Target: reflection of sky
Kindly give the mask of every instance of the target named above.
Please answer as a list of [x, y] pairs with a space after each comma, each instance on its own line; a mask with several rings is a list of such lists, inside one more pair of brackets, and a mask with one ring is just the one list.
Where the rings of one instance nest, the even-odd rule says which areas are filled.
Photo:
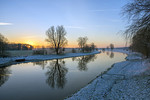
[[107, 47], [105, 46], [109, 44], [112, 43], [116, 44], [116, 46], [124, 46], [124, 42], [121, 36], [117, 35], [117, 33], [125, 27], [125, 23], [120, 19], [121, 15], [119, 14], [122, 6], [126, 3], [126, 0], [23, 0], [1, 0], [0, 3], [0, 15], [1, 13], [0, 20], [0, 32], [6, 36], [10, 41], [19, 42], [33, 41], [37, 44], [44, 44], [45, 37], [45, 31], [51, 26], [64, 25], [67, 31], [68, 32], [67, 37], [69, 41], [69, 45], [67, 46], [77, 45], [77, 38], [81, 36], [88, 36], [89, 40], [89, 42], [94, 42], [96, 43], [98, 47]]

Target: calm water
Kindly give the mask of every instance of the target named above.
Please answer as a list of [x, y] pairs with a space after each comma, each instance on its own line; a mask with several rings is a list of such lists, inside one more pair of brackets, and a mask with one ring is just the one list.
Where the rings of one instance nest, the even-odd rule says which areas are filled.
[[94, 79], [100, 74], [104, 71], [108, 69], [113, 63], [117, 62], [124, 61], [126, 56], [125, 54], [119, 53], [104, 52], [96, 55], [78, 57], [74, 58], [69, 58], [56, 60], [40, 61], [42, 62], [26, 63], [22, 64], [14, 65], [4, 68], [0, 68], [0, 100], [56, 100], [60, 100], [74, 93], [83, 87], [87, 85], [90, 81]]

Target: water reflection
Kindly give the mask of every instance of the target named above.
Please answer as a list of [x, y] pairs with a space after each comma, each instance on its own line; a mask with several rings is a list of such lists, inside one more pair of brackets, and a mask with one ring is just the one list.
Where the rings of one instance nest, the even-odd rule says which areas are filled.
[[87, 65], [87, 63], [91, 62], [89, 61], [93, 61], [98, 57], [95, 55], [88, 55], [90, 56], [86, 56], [76, 57], [75, 60], [78, 61], [78, 69], [81, 71], [87, 71], [88, 70]]
[[11, 73], [10, 69], [8, 68], [10, 67], [5, 67], [7, 68], [0, 68], [0, 87], [8, 80]]
[[109, 57], [112, 58], [114, 58], [114, 54], [115, 53], [111, 52]]
[[110, 57], [110, 58], [114, 58], [114, 52], [110, 51], [112, 52], [106, 52], [106, 55]]
[[65, 61], [62, 59], [58, 59], [55, 61], [50, 62], [50, 65], [46, 68], [48, 68], [46, 74], [47, 80], [46, 78], [46, 83], [53, 88], [57, 87], [58, 88], [63, 88], [66, 82], [67, 82], [66, 77], [65, 77], [68, 71], [68, 70], [65, 66]]
[[77, 57], [72, 57], [72, 61], [75, 61]]
[[37, 65], [41, 66], [43, 70], [44, 70], [44, 69], [48, 62], [46, 61], [41, 61], [37, 62], [33, 62], [33, 65]]

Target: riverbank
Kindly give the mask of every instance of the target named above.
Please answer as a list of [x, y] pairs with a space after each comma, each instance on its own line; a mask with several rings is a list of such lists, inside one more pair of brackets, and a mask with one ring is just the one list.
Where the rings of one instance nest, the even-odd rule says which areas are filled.
[[[6, 66], [20, 63], [33, 62], [45, 60], [60, 59], [74, 57], [83, 56], [97, 54], [101, 52], [99, 51], [93, 51], [95, 52], [87, 53], [68, 53], [60, 55], [54, 55], [56, 54], [50, 55], [40, 55], [26, 56], [14, 57], [0, 58], [0, 67], [5, 67]], [[22, 62], [17, 62], [15, 61], [19, 60]], [[21, 61], [22, 59], [23, 61]]]
[[132, 100], [130, 99], [137, 100], [142, 100], [140, 99], [148, 100], [150, 97], [150, 59], [142, 59], [141, 55], [137, 53], [133, 53], [128, 51], [122, 50], [117, 49], [112, 52], [121, 52], [127, 54], [128, 56], [126, 57], [127, 61], [119, 62], [120, 63], [115, 63], [111, 69], [104, 74], [98, 77], [92, 82], [85, 87], [81, 89], [81, 90], [74, 94], [69, 98], [66, 99], [69, 100], [119, 100]]

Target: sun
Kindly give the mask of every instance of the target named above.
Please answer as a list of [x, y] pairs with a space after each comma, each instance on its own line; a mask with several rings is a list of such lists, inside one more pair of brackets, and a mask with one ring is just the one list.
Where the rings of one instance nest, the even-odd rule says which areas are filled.
[[33, 45], [34, 45], [34, 42], [32, 41], [28, 41], [24, 43], [28, 44]]

